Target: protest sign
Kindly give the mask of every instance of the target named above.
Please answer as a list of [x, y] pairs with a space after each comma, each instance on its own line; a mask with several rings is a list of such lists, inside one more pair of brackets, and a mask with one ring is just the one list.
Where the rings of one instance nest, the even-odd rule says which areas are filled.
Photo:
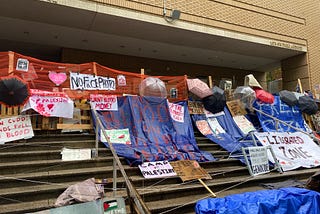
[[170, 162], [173, 168], [177, 175], [181, 178], [183, 182], [190, 180], [207, 179], [212, 179], [212, 177], [201, 167], [197, 161], [193, 160], [182, 160], [178, 161]]
[[74, 73], [70, 72], [70, 86], [71, 90], [116, 90], [116, 82], [115, 78], [113, 78], [98, 76], [86, 74]]
[[216, 118], [212, 117], [213, 118], [208, 118], [207, 120], [212, 131], [215, 135], [218, 135], [222, 133], [225, 133], [225, 131], [221, 126]]
[[208, 126], [208, 122], [205, 120], [198, 120], [197, 122], [196, 120], [196, 125], [198, 129], [201, 133], [201, 134], [206, 135], [208, 135], [213, 134], [213, 133], [209, 125]]
[[252, 123], [243, 115], [237, 115], [233, 117], [234, 120], [237, 125], [244, 134], [248, 134], [249, 132], [254, 131], [256, 130]]
[[267, 149], [268, 148], [259, 146], [260, 147], [248, 147], [250, 158], [251, 168], [253, 176], [254, 175], [264, 174], [270, 172], [269, 167], [267, 152]]
[[168, 102], [169, 110], [170, 114], [172, 119], [178, 122], [182, 122], [183, 124], [184, 120], [184, 106], [181, 106], [181, 105]]
[[[315, 144], [311, 138], [307, 135], [303, 133], [299, 132], [265, 132], [261, 133], [255, 133], [255, 135], [260, 142], [265, 146], [270, 145], [272, 148], [284, 172], [285, 171], [292, 170], [300, 167], [304, 167], [308, 168], [315, 167], [320, 165], [320, 150], [319, 146]], [[274, 161], [270, 153], [268, 151], [268, 157], [270, 161], [274, 162]]]
[[[128, 128], [126, 129], [119, 129], [109, 130], [105, 130], [106, 134], [108, 137], [111, 143], [126, 144], [128, 145], [131, 144], [129, 129]], [[107, 142], [107, 141], [101, 129], [100, 137], [101, 135], [100, 140], [102, 142]]]
[[145, 178], [156, 178], [163, 177], [176, 176], [176, 174], [168, 161], [158, 161], [154, 162], [145, 162], [138, 166], [142, 174]]
[[62, 160], [65, 161], [82, 160], [86, 160], [91, 159], [91, 153], [92, 153], [90, 148], [78, 149], [73, 149], [63, 148], [61, 153], [62, 157]]
[[23, 112], [29, 109], [33, 109], [40, 114], [47, 117], [54, 117], [73, 118], [74, 107], [74, 103], [65, 93], [61, 92], [53, 92], [31, 89], [31, 95], [28, 102], [27, 102], [22, 111]]
[[21, 139], [25, 139], [33, 137], [34, 135], [31, 123], [30, 117], [26, 115], [23, 116], [21, 115], [17, 116], [15, 116], [8, 118], [4, 118], [0, 119], [0, 144], [5, 144], [3, 143]]
[[202, 102], [188, 101], [188, 106], [189, 114], [203, 114], [204, 112], [204, 108]]
[[117, 96], [115, 95], [110, 95], [94, 94], [90, 94], [90, 102], [91, 108], [95, 109], [96, 110], [102, 110], [102, 111], [106, 110], [113, 111], [117, 111], [118, 109]]

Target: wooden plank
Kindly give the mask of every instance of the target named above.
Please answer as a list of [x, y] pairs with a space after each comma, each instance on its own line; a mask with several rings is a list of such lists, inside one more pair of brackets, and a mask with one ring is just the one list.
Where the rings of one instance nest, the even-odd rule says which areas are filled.
[[93, 129], [92, 125], [90, 124], [57, 124], [57, 129], [64, 129], [71, 130], [75, 129], [73, 130], [84, 129]]
[[3, 104], [1, 104], [1, 116], [6, 116], [6, 106]]
[[19, 112], [20, 108], [21, 107], [14, 107], [13, 112], [14, 115], [19, 115], [20, 111]]
[[43, 130], [48, 130], [49, 128], [49, 118], [47, 117], [42, 117], [42, 124], [41, 122], [42, 126], [40, 128]]

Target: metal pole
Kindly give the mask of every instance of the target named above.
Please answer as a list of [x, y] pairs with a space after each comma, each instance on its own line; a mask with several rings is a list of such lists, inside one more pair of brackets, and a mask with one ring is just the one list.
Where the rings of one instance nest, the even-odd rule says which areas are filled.
[[117, 185], [117, 164], [115, 158], [113, 158], [113, 197], [116, 197]]
[[95, 142], [95, 147], [94, 158], [97, 158], [98, 156], [98, 152], [99, 154], [98, 150], [99, 144], [98, 146], [99, 140], [98, 125], [97, 120], [96, 123], [96, 128], [95, 135], [96, 135], [95, 139], [96, 137]]

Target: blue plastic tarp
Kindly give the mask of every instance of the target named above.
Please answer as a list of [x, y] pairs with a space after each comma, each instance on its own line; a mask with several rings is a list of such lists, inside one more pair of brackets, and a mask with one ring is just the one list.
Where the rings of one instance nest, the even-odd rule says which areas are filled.
[[[275, 99], [273, 104], [262, 103], [262, 102], [256, 100], [253, 104], [253, 107], [273, 117], [277, 118], [277, 119], [286, 123], [303, 131], [306, 131], [304, 120], [301, 113], [300, 109], [296, 106], [290, 106], [280, 100], [279, 96], [274, 96]], [[256, 113], [259, 119], [261, 125], [264, 132], [296, 132], [296, 130], [289, 127], [279, 122], [277, 125], [277, 122], [271, 118], [257, 111]]]
[[[131, 145], [121, 144], [113, 144], [118, 155], [126, 158], [130, 164], [136, 165], [148, 161], [157, 161], [166, 160], [170, 161], [179, 160], [195, 160], [199, 162], [212, 161], [216, 159], [209, 153], [204, 151], [200, 151], [195, 140], [194, 133], [190, 116], [188, 112], [187, 102], [183, 101], [175, 104], [184, 105], [184, 122], [178, 122], [172, 119], [170, 115], [167, 100], [162, 98], [152, 97], [129, 96], [127, 97], [118, 97], [118, 111], [97, 111], [98, 115], [102, 122], [105, 129], [124, 129], [128, 127], [130, 135]], [[93, 113], [93, 117], [94, 123], [96, 119]], [[108, 146], [106, 141], [104, 145]]]
[[253, 192], [246, 192], [246, 193], [230, 195], [223, 198], [212, 198], [201, 200], [196, 203], [195, 210], [197, 214], [320, 214], [320, 194], [314, 191], [300, 188], [289, 187], [287, 188], [283, 188], [276, 190], [264, 190]]

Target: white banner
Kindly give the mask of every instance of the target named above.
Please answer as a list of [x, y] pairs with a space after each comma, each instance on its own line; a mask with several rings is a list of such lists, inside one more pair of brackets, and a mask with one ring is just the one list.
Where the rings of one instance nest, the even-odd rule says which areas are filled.
[[[314, 143], [312, 139], [307, 135], [300, 132], [289, 133], [285, 132], [272, 132], [268, 133], [264, 132], [265, 133], [255, 133], [255, 135], [258, 139], [264, 146], [269, 145], [271, 146], [278, 160], [284, 171], [292, 170], [301, 167], [312, 168], [320, 165], [320, 147]], [[270, 152], [268, 152], [268, 156], [270, 161], [274, 162]]]
[[168, 102], [169, 110], [170, 114], [172, 119], [178, 122], [182, 122], [183, 124], [184, 120], [184, 106], [181, 106], [181, 105]]
[[30, 117], [27, 115], [18, 115], [20, 116], [15, 116], [8, 118], [4, 118], [0, 119], [0, 144], [5, 144], [3, 143], [22, 139], [27, 139], [33, 137], [34, 135], [31, 123]]
[[[121, 129], [105, 130], [105, 132], [111, 143], [115, 143], [122, 144], [130, 145], [131, 144], [130, 133], [128, 128], [124, 129]], [[100, 132], [100, 141], [103, 142], [107, 142], [107, 140], [104, 135], [101, 129]]]
[[270, 172], [269, 167], [267, 152], [267, 148], [265, 147], [258, 146], [256, 147], [248, 147], [250, 158], [251, 165], [251, 169], [254, 176], [255, 175], [264, 174]]
[[173, 169], [173, 168], [169, 162], [167, 161], [158, 161], [154, 162], [146, 162], [139, 165], [139, 168], [142, 174], [145, 178], [158, 178], [163, 177], [176, 176], [176, 174]]
[[71, 90], [79, 90], [77, 89], [84, 90], [116, 90], [116, 82], [115, 78], [111, 78], [107, 77], [97, 76], [86, 74], [74, 73], [70, 72], [70, 86]]
[[73, 118], [74, 104], [73, 102], [65, 93], [61, 92], [53, 92], [37, 90], [31, 90], [31, 95], [28, 102], [25, 105], [22, 111], [23, 112], [29, 109], [33, 109], [40, 114], [47, 117], [54, 117]]
[[216, 118], [212, 117], [211, 118], [207, 118], [208, 123], [213, 133], [216, 135], [223, 133], [225, 133], [225, 131], [221, 126]]
[[103, 110], [114, 111], [118, 111], [117, 95], [110, 95], [94, 94], [90, 94], [90, 102], [91, 108], [95, 109], [96, 110], [100, 110], [105, 111]]

